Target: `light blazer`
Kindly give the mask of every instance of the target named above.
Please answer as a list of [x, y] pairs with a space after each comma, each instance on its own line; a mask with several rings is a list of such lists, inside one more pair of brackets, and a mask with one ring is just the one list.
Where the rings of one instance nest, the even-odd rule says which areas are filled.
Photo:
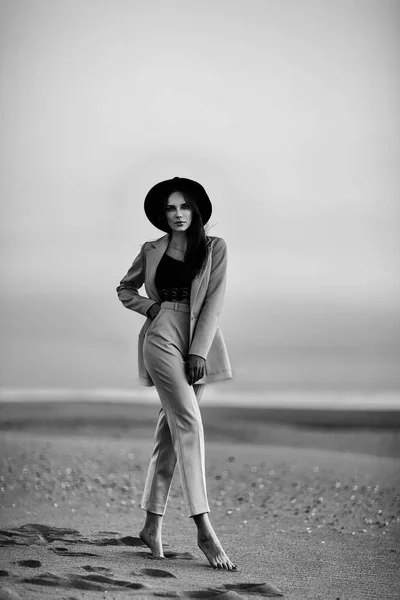
[[[203, 273], [192, 280], [190, 299], [190, 321], [189, 354], [199, 355], [206, 360], [205, 376], [196, 383], [208, 383], [233, 377], [231, 367], [221, 330], [217, 325], [222, 307], [226, 284], [227, 260], [227, 250], [225, 241], [219, 237], [207, 236], [207, 262]], [[152, 242], [145, 242], [129, 270], [117, 288], [118, 297], [125, 307], [144, 315], [153, 304], [162, 302], [155, 284], [156, 269], [168, 245], [168, 234]], [[138, 346], [138, 360], [139, 380], [142, 385], [153, 386], [153, 382], [145, 367], [143, 356], [143, 345], [146, 332], [152, 321], [148, 316], [139, 333]], [[137, 292], [144, 283], [148, 299]]]

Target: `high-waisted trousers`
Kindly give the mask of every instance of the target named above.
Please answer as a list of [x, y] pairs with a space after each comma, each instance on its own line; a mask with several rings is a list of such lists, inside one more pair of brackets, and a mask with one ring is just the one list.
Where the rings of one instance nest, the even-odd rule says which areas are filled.
[[189, 347], [190, 311], [188, 304], [176, 302], [162, 302], [160, 311], [151, 323], [146, 333], [143, 348], [144, 364], [154, 383], [162, 405], [159, 414], [154, 441], [154, 446], [146, 479], [141, 508], [152, 513], [164, 515], [175, 467], [178, 464], [183, 494], [190, 516], [209, 512], [206, 487], [205, 468], [204, 434], [199, 402], [206, 384], [189, 385], [185, 371], [185, 364]]

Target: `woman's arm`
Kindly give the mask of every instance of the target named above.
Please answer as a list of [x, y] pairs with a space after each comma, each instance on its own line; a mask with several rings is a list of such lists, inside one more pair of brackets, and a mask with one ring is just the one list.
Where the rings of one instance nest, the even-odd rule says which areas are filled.
[[227, 263], [227, 247], [224, 239], [218, 238], [213, 245], [212, 254], [212, 263], [210, 277], [205, 299], [199, 315], [190, 347], [189, 354], [197, 355], [206, 359], [217, 329], [219, 317], [222, 308], [226, 285]]
[[143, 285], [145, 277], [145, 244], [143, 244], [139, 253], [136, 257], [127, 273], [122, 279], [117, 289], [118, 298], [126, 308], [137, 312], [146, 316], [150, 316], [146, 313], [153, 305], [158, 304], [153, 300], [140, 295], [138, 291]]

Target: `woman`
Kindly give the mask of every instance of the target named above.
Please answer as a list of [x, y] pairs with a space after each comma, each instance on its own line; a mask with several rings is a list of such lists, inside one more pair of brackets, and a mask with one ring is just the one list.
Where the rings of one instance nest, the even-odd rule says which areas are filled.
[[[211, 203], [203, 187], [193, 180], [176, 177], [153, 186], [146, 196], [144, 206], [146, 215], [153, 225], [168, 233], [154, 242], [146, 242], [117, 289], [118, 297], [126, 307], [148, 317], [139, 334], [138, 356], [139, 376], [142, 385], [155, 385], [162, 404], [157, 423], [154, 448], [149, 467], [141, 507], [147, 512], [145, 524], [140, 534], [141, 539], [151, 549], [153, 557], [163, 558], [161, 529], [172, 478], [177, 462], [180, 473], [184, 497], [190, 514], [198, 528], [198, 545], [214, 568], [233, 570], [237, 568], [225, 553], [210, 523], [205, 478], [204, 437], [201, 415], [198, 404], [207, 383], [232, 377], [229, 360], [218, 322], [225, 290], [227, 261], [226, 244], [222, 238], [205, 236], [204, 226], [211, 216]], [[148, 298], [139, 295], [138, 290], [144, 283]]]

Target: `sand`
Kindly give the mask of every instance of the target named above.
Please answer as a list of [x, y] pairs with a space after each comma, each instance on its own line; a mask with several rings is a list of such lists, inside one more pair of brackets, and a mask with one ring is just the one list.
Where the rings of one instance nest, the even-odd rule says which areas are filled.
[[[228, 554], [240, 568], [237, 572], [222, 572], [212, 569], [196, 544], [195, 526], [187, 516], [178, 476], [174, 481], [164, 525], [165, 560], [153, 560], [138, 536], [145, 515], [139, 506], [152, 441], [147, 434], [141, 438], [135, 422], [135, 435], [124, 426], [117, 437], [115, 421], [112, 427], [84, 428], [83, 408], [73, 407], [76, 427], [33, 426], [35, 409], [22, 427], [10, 418], [0, 437], [1, 473], [0, 598], [29, 599], [155, 598], [159, 597], [241, 599], [245, 598], [282, 597], [292, 600], [334, 599], [332, 600], [400, 599], [400, 457], [397, 453], [399, 432], [388, 428], [377, 431], [354, 429], [352, 452], [348, 451], [349, 430], [337, 429], [328, 431], [311, 427], [295, 428], [286, 424], [269, 424], [265, 430], [280, 432], [279, 443], [248, 444], [237, 441], [237, 432], [228, 436], [226, 421], [224, 441], [208, 440], [206, 446], [207, 476], [212, 521]], [[368, 438], [380, 437], [380, 443], [372, 443], [368, 454]]]

